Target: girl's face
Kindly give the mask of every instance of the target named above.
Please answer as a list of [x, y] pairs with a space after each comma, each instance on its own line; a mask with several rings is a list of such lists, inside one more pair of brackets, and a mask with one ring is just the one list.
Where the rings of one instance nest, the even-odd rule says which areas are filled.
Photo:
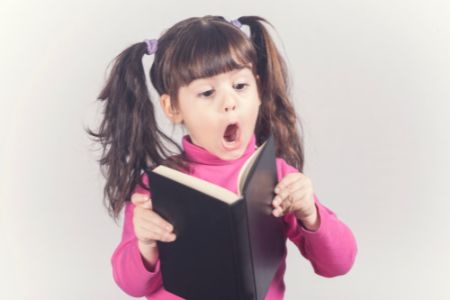
[[171, 101], [166, 99], [165, 112], [175, 123], [183, 122], [193, 143], [205, 149], [211, 153], [224, 160], [236, 159], [242, 156], [254, 132], [260, 104], [256, 80], [250, 68], [245, 68], [215, 75], [211, 77], [194, 80], [189, 85], [181, 87], [178, 94], [178, 111], [169, 113], [167, 103]]

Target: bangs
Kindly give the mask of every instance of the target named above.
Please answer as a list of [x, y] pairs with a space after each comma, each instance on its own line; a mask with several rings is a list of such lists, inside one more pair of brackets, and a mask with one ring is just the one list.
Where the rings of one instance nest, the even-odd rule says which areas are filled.
[[196, 26], [196, 28], [191, 29], [184, 39], [180, 39], [173, 54], [174, 59], [171, 67], [177, 69], [169, 73], [173, 75], [171, 85], [176, 88], [187, 85], [194, 80], [212, 76], [237, 69], [241, 69], [247, 67], [252, 64], [251, 70], [254, 72], [256, 65], [256, 55], [255, 50], [251, 42], [245, 35], [227, 24], [215, 24], [211, 26]]

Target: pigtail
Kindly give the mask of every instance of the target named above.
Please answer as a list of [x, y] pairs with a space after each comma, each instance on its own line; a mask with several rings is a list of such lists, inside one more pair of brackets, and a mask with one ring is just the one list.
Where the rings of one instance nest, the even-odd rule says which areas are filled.
[[141, 173], [143, 169], [149, 169], [152, 165], [169, 164], [166, 160], [170, 153], [167, 147], [162, 143], [162, 139], [169, 141], [181, 152], [180, 147], [160, 130], [157, 125], [154, 110], [146, 84], [146, 79], [143, 67], [142, 60], [147, 50], [146, 44], [143, 42], [132, 45], [117, 56], [105, 86], [98, 96], [99, 100], [105, 102], [103, 119], [96, 134], [88, 128], [87, 132], [97, 140], [102, 146], [103, 153], [99, 161], [102, 173], [106, 179], [104, 190], [104, 201], [108, 209], [109, 214], [116, 220], [125, 202], [129, 201], [134, 188], [138, 184], [148, 190], [142, 181]]
[[238, 19], [241, 24], [248, 25], [250, 29], [250, 37], [256, 49], [257, 55], [257, 67], [256, 71], [259, 76], [259, 91], [262, 102], [255, 132], [258, 144], [260, 144], [266, 139], [271, 131], [277, 141], [277, 155], [285, 159], [286, 162], [297, 168], [301, 172], [303, 169], [304, 156], [302, 139], [297, 130], [297, 119], [294, 107], [289, 98], [290, 90], [288, 74], [285, 62], [278, 50], [263, 22], [272, 25], [266, 20], [257, 16], [245, 16]]

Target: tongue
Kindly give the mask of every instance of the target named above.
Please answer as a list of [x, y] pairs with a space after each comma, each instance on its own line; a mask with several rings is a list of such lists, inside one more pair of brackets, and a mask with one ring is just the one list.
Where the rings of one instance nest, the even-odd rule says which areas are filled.
[[228, 142], [233, 142], [236, 138], [236, 129], [237, 129], [236, 125], [229, 125], [226, 129], [224, 136], [225, 140]]

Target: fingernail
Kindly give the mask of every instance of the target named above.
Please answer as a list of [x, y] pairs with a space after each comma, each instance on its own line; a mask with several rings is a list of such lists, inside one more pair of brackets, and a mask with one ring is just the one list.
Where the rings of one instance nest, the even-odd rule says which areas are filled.
[[280, 190], [277, 186], [275, 189], [275, 193], [279, 193], [279, 189]]

